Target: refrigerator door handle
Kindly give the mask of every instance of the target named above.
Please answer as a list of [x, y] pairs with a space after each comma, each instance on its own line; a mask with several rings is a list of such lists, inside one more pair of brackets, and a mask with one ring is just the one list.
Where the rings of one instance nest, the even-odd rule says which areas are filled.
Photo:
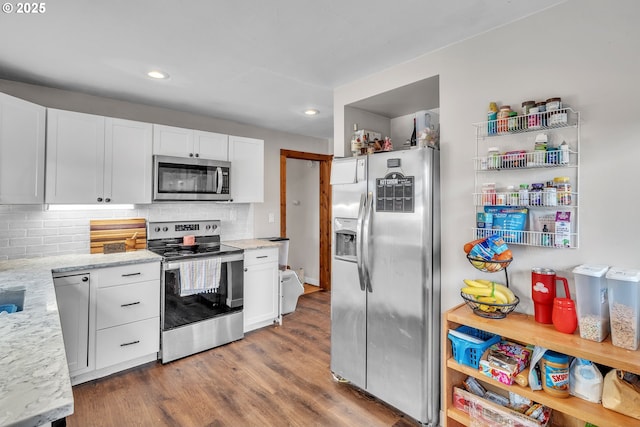
[[373, 208], [373, 192], [368, 192], [367, 194], [365, 212], [363, 224], [363, 244], [362, 242], [364, 257], [363, 268], [366, 281], [367, 291], [373, 292], [370, 276], [370, 252], [372, 235], [371, 228], [371, 219]]
[[365, 287], [366, 279], [364, 268], [363, 247], [363, 226], [366, 207], [367, 194], [362, 192], [359, 206], [356, 230], [356, 261], [358, 272], [360, 287], [363, 292], [367, 289]]

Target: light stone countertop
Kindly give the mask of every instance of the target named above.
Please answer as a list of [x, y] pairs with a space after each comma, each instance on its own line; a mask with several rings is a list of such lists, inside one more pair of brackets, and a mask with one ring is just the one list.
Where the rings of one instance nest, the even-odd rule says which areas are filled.
[[145, 250], [114, 254], [86, 254], [0, 261], [0, 299], [3, 291], [25, 289], [24, 311], [0, 315], [0, 426], [35, 427], [71, 415], [73, 411], [73, 397], [52, 276], [52, 272], [59, 273], [87, 270], [97, 268], [138, 263], [160, 261], [162, 257]]
[[266, 248], [273, 247], [279, 247], [279, 242], [273, 242], [268, 240], [256, 239], [243, 239], [245, 240], [224, 241], [223, 244], [246, 250]]

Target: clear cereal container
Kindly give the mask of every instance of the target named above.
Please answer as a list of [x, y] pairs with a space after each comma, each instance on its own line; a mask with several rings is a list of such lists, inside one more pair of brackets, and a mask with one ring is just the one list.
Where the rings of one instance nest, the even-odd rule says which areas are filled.
[[575, 281], [576, 295], [576, 304], [579, 329], [581, 338], [599, 342], [603, 341], [609, 334], [609, 312], [608, 289], [607, 282], [605, 275], [609, 267], [605, 265], [588, 265], [584, 264], [574, 268], [573, 272]]
[[640, 336], [640, 318], [639, 314], [640, 296], [640, 270], [625, 269], [612, 267], [606, 274], [608, 290], [612, 345], [630, 350], [637, 350]]

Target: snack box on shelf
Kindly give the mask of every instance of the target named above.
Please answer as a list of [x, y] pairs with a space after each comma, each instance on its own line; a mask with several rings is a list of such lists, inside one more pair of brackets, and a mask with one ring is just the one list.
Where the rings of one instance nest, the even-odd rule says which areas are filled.
[[540, 405], [536, 406], [535, 418], [506, 407], [497, 404], [468, 392], [458, 387], [454, 387], [453, 394], [453, 406], [458, 409], [469, 414], [473, 421], [472, 426], [494, 426], [501, 425], [515, 427], [544, 427], [548, 425], [551, 417], [551, 409], [545, 406]]

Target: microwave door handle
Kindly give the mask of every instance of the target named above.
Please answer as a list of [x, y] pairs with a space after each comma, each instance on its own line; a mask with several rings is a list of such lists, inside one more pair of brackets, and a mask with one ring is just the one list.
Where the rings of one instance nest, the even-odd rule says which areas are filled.
[[221, 167], [217, 167], [217, 185], [216, 192], [217, 194], [221, 194], [223, 185], [223, 178], [222, 169]]

